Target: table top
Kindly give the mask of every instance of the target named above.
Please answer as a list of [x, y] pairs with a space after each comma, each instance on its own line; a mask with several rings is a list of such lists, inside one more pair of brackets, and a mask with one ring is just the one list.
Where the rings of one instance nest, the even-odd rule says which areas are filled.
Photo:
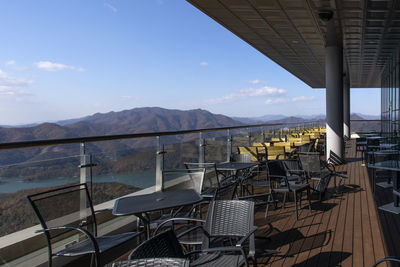
[[365, 137], [372, 136], [378, 136], [378, 134], [376, 133], [367, 133], [363, 134], [361, 134], [359, 135]]
[[400, 156], [400, 151], [398, 150], [394, 150], [388, 149], [390, 150], [386, 150], [370, 151], [366, 153], [373, 155], [371, 154], [382, 155], [394, 155], [399, 154]]
[[366, 137], [366, 139], [371, 140], [379, 140], [384, 139], [387, 137], [377, 136], [370, 136]]
[[122, 261], [120, 261], [105, 265], [108, 267], [143, 267], [158, 266], [179, 267], [188, 267], [189, 265], [189, 261], [188, 259], [180, 258], [146, 258], [142, 259], [137, 259]]
[[389, 149], [393, 148], [397, 146], [397, 144], [382, 143], [380, 144], [376, 146], [377, 145], [373, 145], [367, 146], [370, 148], [376, 148], [385, 149]]
[[112, 213], [114, 215], [127, 215], [140, 214], [153, 211], [164, 209], [172, 208], [180, 206], [196, 204], [202, 201], [203, 197], [194, 190], [192, 189], [184, 189], [182, 190], [177, 190], [157, 192], [152, 193], [148, 194], [138, 195], [120, 198], [116, 200]]
[[400, 161], [398, 160], [389, 160], [387, 161], [377, 162], [372, 164], [368, 164], [368, 168], [381, 169], [395, 171], [400, 171]]
[[216, 169], [220, 171], [237, 171], [250, 168], [256, 166], [260, 164], [260, 162], [224, 162], [220, 163], [217, 163], [216, 165]]

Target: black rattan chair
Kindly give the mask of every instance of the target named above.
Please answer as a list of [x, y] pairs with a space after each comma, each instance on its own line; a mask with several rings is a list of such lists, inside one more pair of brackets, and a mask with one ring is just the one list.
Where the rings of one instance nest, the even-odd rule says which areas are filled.
[[191, 163], [187, 162], [183, 164], [189, 171], [193, 170], [204, 169], [204, 175], [201, 192], [200, 192], [204, 198], [208, 199], [213, 198], [216, 192], [216, 191], [220, 186], [220, 179], [216, 168], [216, 164], [214, 163]]
[[[342, 180], [349, 177], [344, 173], [337, 172], [334, 164], [326, 162], [321, 160], [318, 152], [310, 152], [308, 153], [300, 153], [299, 158], [302, 166], [311, 182], [315, 182], [317, 184], [312, 187], [312, 189], [320, 194], [320, 200], [325, 193], [328, 187], [331, 178], [334, 177], [334, 178], [339, 177], [340, 179], [339, 185], [344, 181]], [[336, 180], [335, 182], [335, 188], [336, 186]]]
[[191, 260], [190, 266], [211, 266], [215, 267], [224, 266], [230, 267], [237, 266], [248, 265], [243, 249], [239, 247], [218, 247], [192, 251], [185, 254], [173, 230], [169, 230], [156, 235], [143, 243], [133, 250], [129, 256], [129, 260], [140, 259], [175, 258], [191, 258], [192, 255], [197, 255], [194, 260]]
[[284, 209], [287, 193], [293, 193], [296, 215], [296, 219], [298, 219], [298, 214], [297, 195], [299, 192], [300, 196], [299, 203], [301, 207], [302, 193], [304, 191], [306, 191], [309, 205], [309, 210], [311, 213], [311, 204], [310, 187], [308, 183], [290, 183], [288, 178], [287, 171], [284, 165], [284, 161], [276, 160], [267, 162], [268, 175], [271, 181], [275, 181], [276, 187], [271, 188], [274, 194], [279, 193], [284, 193], [283, 206]]
[[[242, 200], [219, 200], [211, 202], [208, 211], [206, 220], [193, 219], [187, 218], [173, 218], [169, 220], [185, 220], [197, 223], [204, 223], [187, 231], [179, 234], [179, 240], [183, 239], [188, 234], [199, 229], [203, 232], [201, 244], [203, 250], [215, 246], [216, 241], [218, 244], [225, 243], [234, 244], [235, 247], [240, 249], [241, 257], [234, 259], [237, 261], [247, 265], [247, 258], [251, 258], [256, 266], [255, 251], [255, 240], [254, 233], [257, 228], [254, 224], [254, 202]], [[222, 265], [225, 266], [236, 266], [234, 265]], [[218, 264], [214, 266], [223, 266]], [[248, 246], [244, 246], [247, 242]], [[224, 248], [228, 251], [230, 249]], [[154, 232], [157, 233], [158, 229]], [[161, 230], [161, 224], [159, 228]]]
[[[91, 265], [102, 266], [101, 259], [101, 255], [112, 248], [116, 247], [137, 237], [141, 232], [131, 232], [110, 236], [103, 236], [97, 237], [97, 227], [95, 213], [86, 183], [83, 184], [79, 184], [67, 186], [31, 195], [27, 197], [38, 218], [43, 229], [36, 232], [43, 232], [47, 240], [48, 248], [48, 265], [52, 267], [53, 256], [80, 256], [86, 254], [92, 254]], [[56, 251], [55, 242], [65, 238], [70, 238], [71, 242], [76, 241], [72, 245], [61, 248]]]

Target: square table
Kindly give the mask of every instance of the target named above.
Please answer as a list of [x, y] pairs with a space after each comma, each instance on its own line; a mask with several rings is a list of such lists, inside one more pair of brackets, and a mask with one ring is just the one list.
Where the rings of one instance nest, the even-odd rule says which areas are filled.
[[238, 177], [237, 175], [239, 171], [242, 171], [250, 169], [263, 163], [259, 162], [222, 162], [216, 164], [216, 168], [218, 172], [223, 174], [223, 172], [231, 172], [236, 179], [238, 179]]
[[243, 181], [250, 176], [250, 174], [246, 174], [241, 180], [238, 176], [239, 171], [243, 172], [259, 165], [263, 163], [261, 162], [224, 162], [220, 163], [217, 163], [216, 166], [217, 171], [223, 175], [223, 172], [230, 172], [233, 176], [239, 183], [240, 185], [242, 195], [243, 194], [242, 185]]
[[[391, 156], [400, 155], [400, 151], [399, 150], [395, 150], [389, 149], [388, 150], [384, 150], [372, 151], [367, 152], [368, 156], [367, 158], [370, 159], [371, 157], [374, 159], [373, 162], [377, 161], [375, 160], [375, 156]], [[387, 182], [383, 182], [377, 183], [375, 182], [376, 178], [375, 179], [376, 175], [375, 172], [376, 168], [373, 168], [372, 176], [373, 184], [373, 190], [375, 193], [375, 185], [384, 188], [392, 188], [393, 186], [392, 181], [392, 177], [388, 177], [388, 181]], [[373, 163], [368, 163], [367, 166], [367, 167], [371, 167], [369, 166]], [[367, 162], [372, 162], [369, 160], [368, 160]]]
[[399, 205], [400, 195], [399, 187], [398, 186], [400, 182], [400, 174], [399, 176], [400, 168], [400, 161], [398, 160], [387, 160], [389, 161], [384, 161], [371, 164], [368, 165], [369, 168], [385, 170], [389, 170], [393, 172], [394, 173], [393, 182], [393, 188], [392, 192], [393, 196], [393, 202], [379, 207], [379, 209], [387, 211], [392, 213], [399, 214], [400, 214], [400, 209]]
[[134, 215], [142, 219], [145, 225], [146, 233], [148, 239], [150, 236], [150, 219], [147, 213], [154, 211], [173, 208], [183, 206], [196, 204], [202, 201], [203, 197], [193, 189], [181, 189], [183, 190], [161, 191], [147, 194], [124, 197], [117, 199], [115, 202], [112, 214], [117, 216], [130, 215]]

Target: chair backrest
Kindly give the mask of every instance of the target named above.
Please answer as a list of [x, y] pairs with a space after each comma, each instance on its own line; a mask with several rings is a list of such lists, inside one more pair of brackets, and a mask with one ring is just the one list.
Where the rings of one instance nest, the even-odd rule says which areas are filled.
[[162, 171], [163, 183], [162, 190], [190, 189], [193, 189], [200, 194], [203, 190], [203, 185], [205, 173], [205, 168], [200, 168], [198, 169], [180, 169], [164, 170]]
[[162, 258], [166, 257], [171, 258], [185, 258], [182, 248], [173, 230], [168, 230], [157, 235], [149, 239], [141, 244], [132, 251], [128, 258], [130, 260], [145, 258]]
[[287, 170], [302, 170], [302, 167], [298, 159], [284, 159], [286, 160], [282, 160], [282, 161], [284, 165]]
[[254, 225], [254, 202], [250, 201], [240, 200], [218, 200], [210, 203], [205, 224], [204, 229], [207, 233], [209, 237], [243, 237], [247, 235]]
[[251, 155], [249, 154], [233, 154], [232, 156], [232, 160], [235, 162], [247, 162], [245, 163], [251, 162]]
[[[77, 226], [84, 227], [94, 235], [96, 236], [96, 220], [92, 203], [86, 183], [82, 184], [78, 184], [65, 186], [58, 188], [27, 196], [28, 199], [43, 228], [46, 229], [53, 227], [66, 226]], [[51, 244], [51, 239], [66, 233], [71, 230], [59, 230], [61, 231], [45, 232], [46, 238], [48, 238], [49, 244]]]
[[304, 135], [300, 136], [302, 142], [309, 143], [311, 140], [309, 135]]
[[199, 163], [185, 162], [184, 164], [187, 169], [196, 171], [199, 169], [205, 169], [205, 171], [202, 188], [203, 190], [211, 188], [219, 188], [220, 186], [220, 181], [216, 167], [216, 163]]
[[274, 146], [281, 146], [285, 147], [285, 151], [290, 151], [291, 147], [291, 143], [289, 142], [278, 142], [274, 143]]
[[321, 171], [321, 167], [320, 156], [318, 152], [311, 152], [307, 153], [299, 153], [299, 157], [302, 168], [308, 173], [309, 176], [309, 178], [312, 173], [320, 173]]
[[231, 181], [231, 182], [218, 188], [216, 193], [215, 200], [231, 200], [234, 198], [237, 186], [237, 182], [235, 181]]
[[282, 159], [286, 158], [285, 149], [285, 147], [283, 146], [272, 146], [267, 148], [267, 155], [268, 155], [267, 159], [269, 160]]
[[238, 153], [241, 154], [249, 154], [251, 157], [251, 161], [254, 162], [258, 161], [259, 159], [259, 157], [257, 147], [253, 146], [239, 146], [238, 149]]

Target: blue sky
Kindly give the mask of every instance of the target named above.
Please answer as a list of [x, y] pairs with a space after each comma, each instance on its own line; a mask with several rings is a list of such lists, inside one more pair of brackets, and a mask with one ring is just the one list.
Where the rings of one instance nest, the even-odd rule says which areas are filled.
[[[325, 113], [325, 90], [312, 89], [185, 1], [181, 0], [108, 0], [104, 1], [86, 0], [0, 0], [1, 29], [0, 61], [0, 124], [12, 125], [75, 118], [99, 112], [118, 111], [137, 107], [156, 106], [186, 110], [200, 108], [216, 113], [232, 116], [260, 116], [268, 114], [307, 115]], [[379, 114], [380, 89], [354, 89], [352, 93], [352, 111], [367, 114]], [[367, 99], [376, 98], [376, 104], [363, 105]]]

